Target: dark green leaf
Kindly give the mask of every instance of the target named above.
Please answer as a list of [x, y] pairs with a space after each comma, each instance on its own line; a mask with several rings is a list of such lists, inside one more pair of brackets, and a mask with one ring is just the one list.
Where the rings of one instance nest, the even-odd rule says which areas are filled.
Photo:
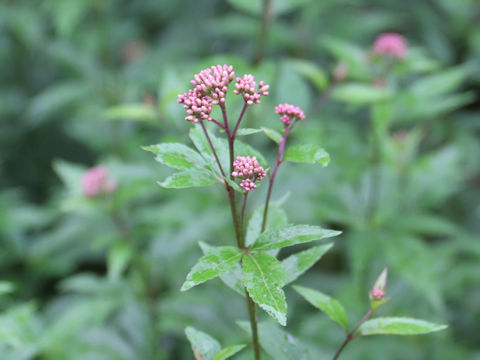
[[[246, 232], [245, 243], [247, 247], [253, 245], [260, 234], [264, 211], [264, 206], [261, 206], [253, 213], [248, 223]], [[288, 221], [286, 212], [280, 206], [273, 204], [269, 205], [269, 210], [267, 219], [266, 230], [274, 229], [286, 226]]]
[[307, 300], [311, 304], [315, 307], [324, 312], [334, 321], [341, 325], [345, 330], [348, 330], [348, 319], [346, 311], [342, 304], [337, 300], [318, 291], [304, 287], [298, 286], [293, 286], [295, 290]]
[[425, 334], [442, 330], [447, 328], [447, 326], [432, 323], [422, 320], [399, 317], [381, 317], [379, 318], [371, 319], [362, 324], [358, 330], [358, 334], [363, 336], [384, 334], [385, 335], [410, 335]]
[[187, 276], [186, 280], [182, 286], [181, 291], [184, 291], [215, 277], [233, 268], [239, 261], [243, 254], [241, 250], [236, 247], [230, 246], [224, 246], [210, 249], [206, 255], [199, 259], [199, 260]]
[[336, 236], [342, 233], [341, 232], [333, 230], [324, 229], [317, 226], [305, 225], [296, 225], [292, 226], [288, 226], [283, 228], [270, 230], [265, 232], [260, 235], [251, 250], [261, 250], [263, 251], [277, 249], [294, 245]]
[[188, 170], [197, 168], [201, 168], [205, 166], [205, 162], [201, 155], [192, 149], [185, 145], [177, 143], [163, 143], [160, 144], [143, 147], [143, 149], [151, 152], [156, 156], [155, 160], [167, 166], [180, 170]]
[[263, 309], [270, 315], [276, 319], [281, 325], [286, 325], [286, 317], [287, 307], [284, 293], [280, 285], [286, 281], [286, 275], [285, 270], [281, 263], [274, 257], [268, 254], [262, 253], [248, 253], [243, 257], [242, 264], [242, 280], [251, 298]]
[[176, 173], [168, 177], [163, 181], [157, 183], [161, 186], [167, 188], [174, 188], [178, 189], [182, 188], [199, 187], [212, 185], [218, 182], [210, 173], [204, 171], [194, 170]]
[[290, 147], [286, 150], [284, 158], [286, 161], [302, 163], [308, 163], [312, 164], [321, 163], [324, 167], [328, 165], [330, 161], [330, 157], [328, 153], [322, 148], [318, 146], [311, 144], [303, 144]]

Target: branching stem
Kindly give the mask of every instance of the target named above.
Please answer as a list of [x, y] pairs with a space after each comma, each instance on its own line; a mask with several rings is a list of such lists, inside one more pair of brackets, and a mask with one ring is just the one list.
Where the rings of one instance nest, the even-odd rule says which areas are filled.
[[373, 314], [373, 310], [369, 308], [369, 310], [354, 328], [354, 329], [347, 334], [345, 339], [338, 350], [337, 351], [332, 360], [337, 360], [344, 349], [350, 342], [358, 336], [356, 333], [358, 329], [365, 321], [369, 319], [369, 317]]

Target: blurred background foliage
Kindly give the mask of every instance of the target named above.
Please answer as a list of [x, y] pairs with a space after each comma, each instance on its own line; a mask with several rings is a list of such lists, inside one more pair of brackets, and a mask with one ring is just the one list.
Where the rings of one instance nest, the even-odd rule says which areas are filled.
[[[222, 344], [249, 343], [248, 334], [235, 322], [248, 316], [242, 300], [217, 280], [185, 293], [178, 292], [184, 277], [201, 253], [198, 240], [214, 245], [233, 242], [229, 213], [222, 191], [217, 187], [179, 191], [162, 189], [154, 183], [167, 174], [140, 146], [165, 141], [188, 142], [188, 124], [183, 119], [183, 107], [176, 103], [177, 94], [185, 91], [193, 74], [212, 64], [233, 64], [238, 74], [251, 73], [271, 85], [271, 94], [248, 114], [244, 126], [281, 128], [273, 107], [283, 101], [303, 107], [308, 119], [293, 132], [292, 143], [306, 141], [324, 146], [333, 158], [328, 168], [289, 164], [281, 169], [273, 199], [290, 192], [284, 206], [291, 221], [329, 226], [344, 231], [333, 249], [309, 272], [296, 282], [333, 294], [346, 304], [353, 318], [359, 319], [367, 306], [369, 285], [384, 266], [390, 267], [389, 293], [394, 299], [380, 311], [385, 314], [413, 316], [450, 324], [447, 332], [416, 338], [374, 338], [356, 342], [345, 351], [344, 359], [479, 359], [480, 305], [480, 101], [480, 4], [474, 0], [322, 0], [271, 0], [268, 36], [263, 49], [259, 34], [263, 17], [261, 0], [134, 0], [5, 0], [0, 3], [0, 222], [0, 359], [119, 359], [193, 359], [183, 329], [189, 324], [216, 336]], [[329, 359], [343, 339], [342, 331], [288, 289], [289, 325], [284, 329], [302, 341], [306, 359]], [[83, 197], [80, 180], [86, 168], [99, 164], [105, 165], [119, 186], [112, 195], [92, 199]], [[371, 55], [374, 38], [384, 31], [396, 31], [407, 37], [408, 57], [388, 65]], [[275, 144], [259, 133], [247, 138], [271, 160], [275, 158]], [[268, 322], [265, 341], [274, 343], [287, 337]], [[269, 353], [274, 360], [301, 358], [296, 352]], [[253, 358], [247, 349], [235, 358], [247, 360]], [[240, 104], [231, 98], [230, 111], [238, 112]], [[258, 206], [266, 189], [258, 189]]]

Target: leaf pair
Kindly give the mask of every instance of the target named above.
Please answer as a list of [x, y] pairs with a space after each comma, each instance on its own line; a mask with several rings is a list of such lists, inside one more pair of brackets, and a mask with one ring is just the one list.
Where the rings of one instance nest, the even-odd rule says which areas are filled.
[[[425, 334], [442, 330], [446, 328], [446, 325], [440, 325], [421, 320], [403, 317], [379, 317], [364, 322], [357, 330], [353, 336], [386, 335], [412, 335]], [[348, 332], [348, 319], [346, 311], [343, 305], [337, 300], [327, 295], [315, 290], [299, 286], [294, 286], [294, 289], [301, 295], [311, 304], [318, 309], [326, 313], [331, 319], [339, 324]]]

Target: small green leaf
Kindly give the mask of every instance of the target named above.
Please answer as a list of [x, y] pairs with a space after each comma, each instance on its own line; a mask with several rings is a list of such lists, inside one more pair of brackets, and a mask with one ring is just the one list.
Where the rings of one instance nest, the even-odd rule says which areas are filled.
[[[236, 292], [242, 296], [245, 296], [245, 290], [243, 284], [241, 280], [242, 276], [242, 271], [240, 263], [235, 264], [233, 268], [219, 275], [220, 279], [229, 287]], [[214, 248], [214, 247], [204, 242], [200, 241], [199, 245], [204, 255], [210, 250]]]
[[120, 242], [116, 243], [112, 250], [108, 253], [108, 277], [111, 279], [118, 279], [127, 266], [132, 257], [133, 253], [130, 245], [124, 241]]
[[390, 91], [385, 88], [378, 88], [372, 85], [365, 84], [361, 83], [346, 83], [338, 85], [333, 91], [332, 96], [336, 100], [352, 104], [361, 105], [371, 104], [388, 99], [390, 96]]
[[142, 121], [149, 121], [156, 120], [157, 118], [154, 107], [146, 104], [124, 104], [107, 108], [103, 113], [103, 117], [107, 120], [117, 120], [124, 119]]
[[188, 170], [190, 171], [181, 172], [173, 174], [165, 179], [164, 181], [157, 183], [161, 186], [167, 188], [174, 188], [178, 189], [182, 188], [199, 187], [212, 185], [217, 183], [218, 180], [213, 177], [210, 173], [204, 171], [194, 170]]
[[182, 286], [181, 291], [185, 291], [193, 287], [217, 276], [233, 268], [239, 261], [243, 254], [239, 248], [231, 246], [224, 246], [210, 249], [206, 255], [199, 259], [199, 260], [187, 276], [186, 280]]
[[286, 273], [284, 268], [280, 262], [274, 257], [265, 253], [248, 253], [243, 257], [242, 264], [242, 280], [251, 298], [255, 302], [270, 315], [278, 321], [281, 325], [286, 326], [286, 318], [287, 306], [285, 296], [281, 286], [286, 280]]
[[339, 231], [324, 229], [317, 226], [305, 225], [295, 225], [293, 226], [288, 226], [283, 228], [270, 230], [263, 233], [259, 236], [252, 249], [256, 251], [260, 250], [264, 251], [282, 248], [302, 243], [333, 237], [342, 233]]
[[192, 327], [188, 327], [185, 329], [185, 333], [188, 339], [191, 344], [194, 353], [198, 353], [206, 360], [213, 360], [215, 355], [221, 350], [221, 347], [217, 340], [207, 334]]
[[282, 263], [286, 270], [287, 275], [287, 279], [285, 284], [281, 284], [284, 286], [294, 281], [311, 267], [332, 247], [333, 247], [333, 243], [330, 244], [322, 245], [311, 248], [297, 253], [290, 256], [282, 261]]
[[362, 336], [375, 335], [410, 335], [425, 334], [442, 330], [447, 328], [447, 325], [441, 325], [432, 323], [422, 320], [410, 318], [396, 317], [381, 317], [373, 319], [367, 321], [360, 326], [357, 333]]
[[213, 360], [225, 360], [231, 357], [240, 351], [244, 348], [245, 348], [245, 345], [241, 344], [243, 345], [235, 345], [229, 346], [220, 350], [214, 357]]
[[[261, 232], [261, 227], [263, 219], [264, 209], [264, 205], [255, 210], [250, 219], [247, 226], [245, 241], [246, 246], [248, 247], [254, 244]], [[266, 230], [274, 229], [286, 226], [288, 222], [287, 215], [283, 209], [277, 205], [271, 204], [269, 208], [266, 226]]]
[[272, 140], [278, 144], [282, 138], [282, 135], [278, 132], [275, 130], [264, 127], [261, 127], [261, 130]]
[[[258, 326], [259, 340], [262, 348], [273, 360], [310, 360], [313, 358], [310, 353], [307, 347], [298, 340], [292, 335], [273, 323], [259, 323]], [[242, 329], [248, 333], [251, 333], [250, 323], [244, 321], [237, 321], [237, 323]]]
[[324, 312], [334, 321], [341, 325], [345, 330], [348, 330], [348, 319], [346, 311], [342, 304], [337, 300], [318, 291], [308, 288], [300, 286], [293, 286], [294, 289], [301, 295], [311, 304], [315, 307]]
[[202, 168], [205, 166], [205, 162], [201, 155], [192, 149], [185, 145], [177, 143], [163, 143], [160, 144], [143, 147], [144, 150], [152, 152], [156, 156], [155, 160], [167, 166], [180, 170], [188, 170], [198, 168]]
[[248, 128], [238, 129], [237, 134], [238, 136], [242, 136], [249, 135], [257, 133], [262, 132], [262, 129], [260, 129]]
[[318, 146], [311, 144], [302, 144], [289, 147], [285, 153], [284, 159], [291, 162], [306, 163], [315, 164], [320, 162], [324, 168], [330, 163], [330, 157], [328, 153], [322, 148]]

